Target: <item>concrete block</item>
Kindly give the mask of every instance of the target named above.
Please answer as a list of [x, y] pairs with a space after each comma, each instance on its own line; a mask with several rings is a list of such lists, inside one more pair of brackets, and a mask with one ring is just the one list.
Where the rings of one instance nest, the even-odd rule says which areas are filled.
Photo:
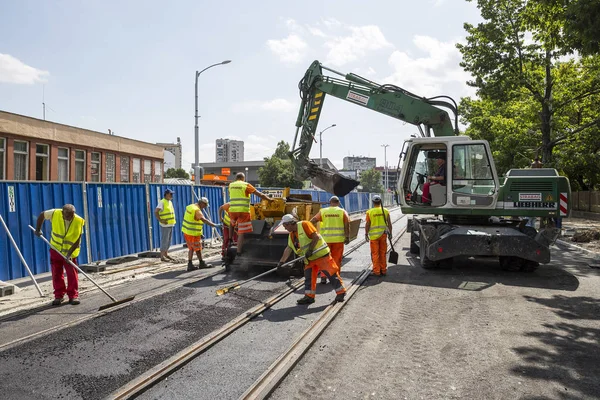
[[0, 297], [8, 296], [14, 294], [15, 292], [15, 286], [13, 285], [3, 283], [1, 284], [0, 285]]
[[80, 265], [79, 267], [84, 271], [88, 273], [96, 273], [105, 271], [106, 267], [105, 265], [98, 265], [92, 264], [88, 264], [86, 265]]

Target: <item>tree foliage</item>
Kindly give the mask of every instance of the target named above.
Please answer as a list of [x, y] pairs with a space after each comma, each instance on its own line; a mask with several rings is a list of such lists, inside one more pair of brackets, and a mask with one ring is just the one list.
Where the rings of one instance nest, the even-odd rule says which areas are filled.
[[258, 170], [259, 179], [261, 186], [268, 187], [281, 187], [302, 188], [302, 182], [295, 179], [292, 168], [291, 161], [288, 156], [290, 149], [290, 145], [284, 141], [280, 141], [274, 153], [271, 157], [265, 158], [265, 165]]
[[358, 191], [364, 192], [379, 193], [383, 193], [384, 189], [381, 184], [382, 176], [381, 172], [374, 169], [363, 171], [360, 175], [360, 183], [363, 188]]
[[177, 169], [173, 168], [168, 168], [166, 172], [164, 174], [164, 178], [175, 178], [190, 179], [190, 176], [184, 169], [180, 168]]
[[[463, 56], [462, 67], [475, 78], [467, 83], [477, 89], [478, 99], [466, 98], [461, 101], [462, 122], [468, 125], [466, 132], [469, 136], [488, 140], [492, 147], [499, 174], [511, 168], [528, 166], [538, 153], [546, 167], [555, 167], [579, 183], [581, 188], [592, 187], [598, 182], [598, 171], [589, 164], [598, 165], [598, 135], [600, 88], [600, 55], [567, 57], [573, 50], [572, 39], [565, 30], [567, 13], [562, 1], [540, 0], [476, 0], [484, 21], [476, 26], [466, 23], [467, 44], [457, 45]], [[587, 154], [579, 153], [582, 149], [588, 149]]]

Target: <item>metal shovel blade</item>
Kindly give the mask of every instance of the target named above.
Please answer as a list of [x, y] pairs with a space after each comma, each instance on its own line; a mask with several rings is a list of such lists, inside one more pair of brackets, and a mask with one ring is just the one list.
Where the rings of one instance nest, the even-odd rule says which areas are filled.
[[98, 311], [102, 311], [102, 310], [116, 306], [130, 301], [134, 300], [135, 296], [132, 296], [127, 298], [115, 301], [111, 303], [99, 307]]
[[360, 182], [342, 175], [313, 165], [310, 171], [311, 178], [311, 182], [316, 186], [327, 192], [335, 194], [337, 196], [344, 196], [353, 190]]

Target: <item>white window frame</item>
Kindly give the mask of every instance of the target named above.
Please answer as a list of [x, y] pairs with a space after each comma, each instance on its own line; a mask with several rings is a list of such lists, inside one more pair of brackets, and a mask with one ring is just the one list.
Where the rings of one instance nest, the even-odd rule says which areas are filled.
[[[70, 149], [67, 147], [58, 147], [57, 150], [57, 179], [60, 181], [70, 181]], [[67, 165], [66, 175], [66, 180], [61, 180], [60, 175], [60, 171], [61, 161], [65, 161], [66, 159]], [[61, 150], [65, 150], [68, 152], [67, 153], [66, 157], [60, 155]]]
[[[100, 152], [91, 152], [90, 154], [91, 176], [90, 175], [91, 182], [101, 182], [101, 164], [102, 156]], [[94, 165], [98, 166], [97, 167], [96, 169], [98, 177], [98, 180], [95, 181], [93, 172], [94, 170]], [[98, 161], [94, 161], [94, 155], [98, 155]]]
[[[18, 154], [23, 154], [26, 156], [25, 169], [25, 179], [23, 180], [29, 180], [29, 142], [27, 141], [16, 140], [13, 142], [13, 155]], [[16, 150], [16, 148], [14, 145], [17, 143], [25, 143], [26, 145], [27, 150], [26, 151]], [[13, 176], [16, 171], [16, 167], [13, 172]], [[16, 176], [14, 179], [17, 180]]]
[[[143, 169], [144, 183], [151, 182], [152, 182], [153, 177], [152, 172], [152, 161], [150, 160], [144, 159], [143, 162]], [[145, 170], [148, 169], [148, 171]], [[148, 177], [149, 179], [146, 178]]]
[[154, 163], [154, 182], [160, 183], [162, 180], [162, 162], [157, 160], [155, 160]]
[[[132, 161], [132, 183], [141, 183], [142, 181], [142, 172], [141, 170], [142, 166], [141, 159], [139, 158], [133, 158]], [[136, 181], [136, 160], [137, 162], [137, 173], [138, 177]]]
[[[78, 163], [84, 162], [83, 163], [83, 179], [79, 181], [86, 181], [87, 179], [87, 153], [85, 150], [79, 149], [75, 149], [75, 179], [77, 179], [77, 169]], [[82, 152], [83, 154], [83, 158], [77, 158], [77, 152]]]
[[[106, 160], [105, 163], [105, 182], [109, 182], [113, 183], [116, 182], [116, 155], [113, 153], [105, 153]], [[111, 156], [112, 158], [112, 172], [109, 172], [109, 164], [110, 166], [109, 159]]]
[[[120, 182], [129, 183], [130, 183], [131, 179], [130, 180], [131, 170], [131, 157], [129, 156], [120, 156], [120, 168], [119, 172], [120, 178]], [[126, 172], [127, 172], [126, 180], [123, 180], [123, 164], [127, 164]], [[124, 163], [123, 162], [125, 158], [128, 162]]]
[[2, 141], [2, 145], [0, 148], [0, 159], [2, 159], [2, 169], [0, 169], [0, 180], [5, 180], [6, 178], [6, 147], [7, 139], [4, 137], [0, 137]]

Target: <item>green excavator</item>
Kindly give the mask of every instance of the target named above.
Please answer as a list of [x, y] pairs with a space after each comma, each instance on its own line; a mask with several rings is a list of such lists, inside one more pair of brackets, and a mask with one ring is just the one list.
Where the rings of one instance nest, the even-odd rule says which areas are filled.
[[[425, 268], [434, 268], [449, 265], [456, 257], [467, 256], [499, 257], [501, 268], [509, 270], [534, 271], [540, 263], [550, 263], [550, 247], [556, 240], [560, 231], [552, 223], [559, 218], [569, 216], [570, 185], [568, 179], [559, 175], [555, 168], [511, 169], [503, 176], [498, 176], [488, 142], [459, 135], [457, 104], [448, 96], [424, 98], [392, 84], [381, 85], [354, 74], [343, 74], [313, 61], [299, 84], [301, 104], [296, 124], [297, 129], [290, 155], [296, 177], [301, 180], [311, 179], [315, 186], [342, 197], [359, 185], [358, 181], [319, 167], [309, 158], [324, 100], [327, 94], [416, 126], [419, 132], [405, 142], [400, 156], [398, 190], [402, 213], [413, 215], [408, 230], [411, 234], [411, 252], [419, 254], [421, 265]], [[537, 216], [549, 222], [538, 230], [529, 223]], [[338, 78], [323, 75], [323, 69], [342, 77]], [[446, 109], [453, 113], [452, 119]]]

